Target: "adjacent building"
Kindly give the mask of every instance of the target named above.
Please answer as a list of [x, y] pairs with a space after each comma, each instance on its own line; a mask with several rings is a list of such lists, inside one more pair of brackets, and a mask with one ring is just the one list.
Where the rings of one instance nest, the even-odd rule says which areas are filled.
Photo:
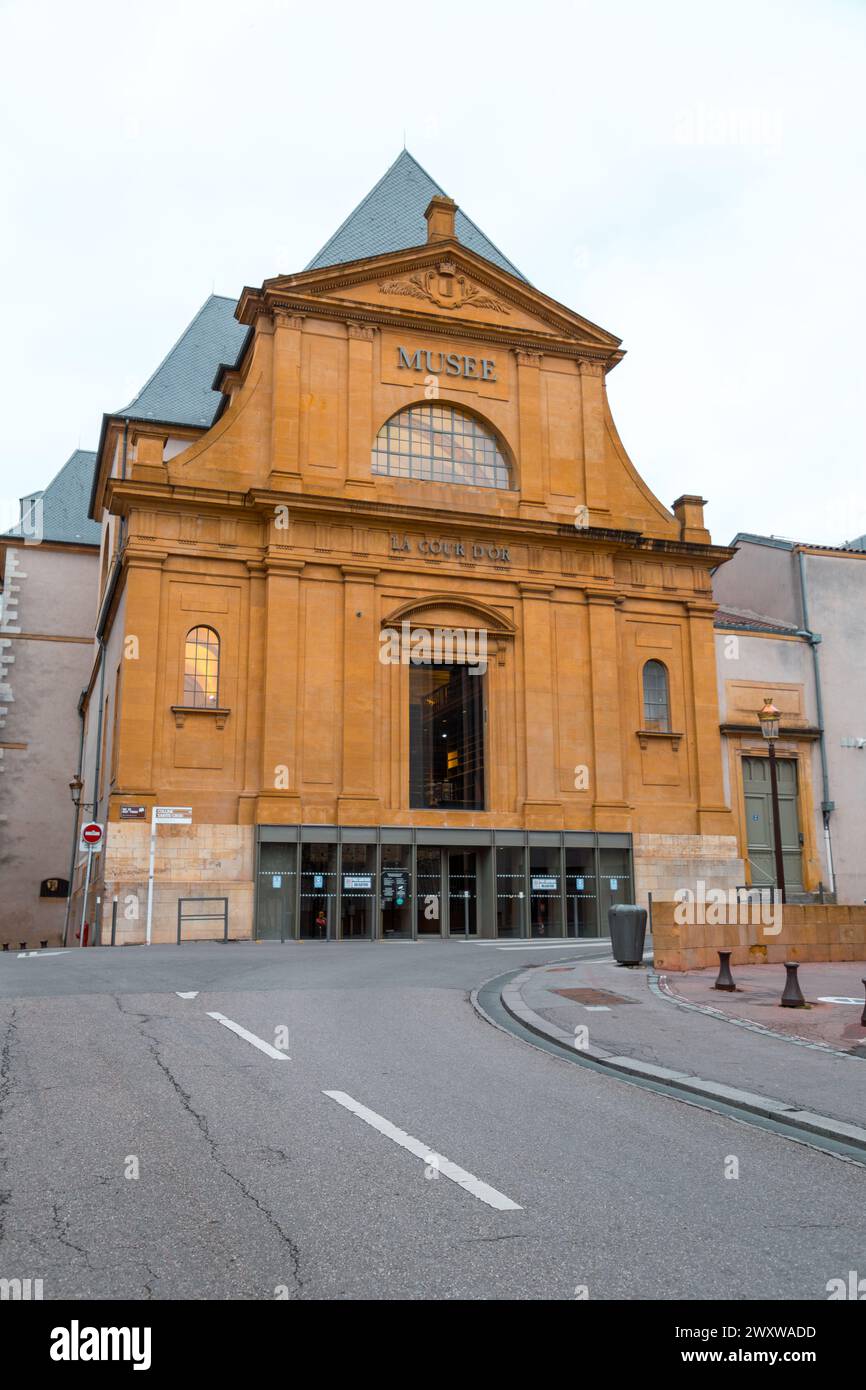
[[792, 900], [826, 899], [845, 904], [863, 904], [866, 895], [866, 536], [836, 548], [744, 533], [734, 537], [735, 556], [715, 574], [714, 588], [720, 607], [716, 620], [720, 710], [725, 777], [748, 884], [772, 888], [776, 886], [772, 811], [766, 746], [756, 720], [764, 697], [770, 695], [782, 715], [778, 745], [780, 823], [786, 893]]
[[68, 787], [79, 763], [83, 725], [78, 706], [92, 669], [101, 526], [87, 517], [96, 453], [77, 449], [45, 490], [21, 499], [21, 521], [0, 538], [0, 884], [0, 943], [5, 949], [59, 944], [63, 940], [76, 815]]
[[[305, 269], [244, 290], [237, 301], [212, 295], [134, 401], [103, 418], [91, 504], [102, 534], [95, 658], [85, 699], [84, 787], [107, 836], [84, 902], [82, 864], [76, 869], [72, 919], [94, 922], [97, 896], [113, 908], [117, 941], [167, 940], [219, 933], [225, 904], [230, 936], [266, 938], [605, 935], [608, 907], [695, 883], [732, 887], [745, 877], [720, 756], [712, 574], [733, 552], [710, 542], [700, 497], [686, 493], [667, 508], [633, 466], [611, 417], [604, 381], [624, 355], [619, 339], [534, 286], [405, 152]], [[152, 808], [189, 808], [191, 823], [160, 824], [149, 877]]]

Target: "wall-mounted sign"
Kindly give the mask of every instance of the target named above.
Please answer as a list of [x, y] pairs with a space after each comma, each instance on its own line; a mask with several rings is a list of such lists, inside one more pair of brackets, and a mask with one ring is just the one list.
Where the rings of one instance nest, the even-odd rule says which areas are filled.
[[372, 875], [343, 875], [343, 891], [360, 890], [371, 890], [373, 885]]
[[[443, 538], [423, 537], [415, 540], [415, 548], [418, 553], [426, 557], [439, 557], [478, 560], [488, 560], [495, 563], [510, 563], [511, 559], [508, 546]], [[391, 533], [391, 552], [410, 553], [413, 548], [409, 538], [406, 534]]]
[[132, 805], [122, 804], [120, 808], [120, 820], [137, 820], [146, 818], [146, 806]]
[[558, 879], [555, 875], [545, 877], [532, 877], [531, 882], [531, 890], [534, 892], [556, 892], [558, 889]]
[[487, 382], [496, 382], [495, 360], [470, 356], [419, 349], [410, 354], [408, 349], [402, 346], [397, 346], [397, 369], [410, 369], [425, 375], [462, 377], [466, 379]]
[[320, 874], [314, 874], [313, 879], [313, 889], [322, 889], [324, 886], [324, 875]]
[[192, 808], [184, 807], [154, 806], [153, 811], [153, 820], [156, 825], [165, 824], [192, 824]]
[[42, 881], [40, 885], [40, 898], [66, 898], [68, 894], [68, 880], [59, 878], [49, 878]]

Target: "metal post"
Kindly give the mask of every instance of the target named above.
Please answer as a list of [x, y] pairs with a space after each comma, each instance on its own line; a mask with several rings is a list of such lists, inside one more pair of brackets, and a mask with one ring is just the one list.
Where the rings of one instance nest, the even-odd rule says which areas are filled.
[[147, 908], [146, 919], [146, 944], [151, 945], [152, 923], [152, 905], [154, 878], [156, 838], [156, 806], [152, 806], [148, 880]]
[[89, 844], [85, 882], [83, 894], [82, 912], [79, 935], [79, 946], [83, 948], [84, 942], [84, 930], [90, 882], [93, 853], [93, 846]]
[[806, 1002], [801, 990], [797, 976], [798, 962], [785, 962], [786, 976], [786, 982], [780, 1003], [780, 1007], [793, 1007], [797, 1008], [806, 1007]]
[[[866, 1027], [866, 1006], [864, 1006], [863, 1014], [861, 1016], [861, 1026]], [[863, 979], [861, 982], [866, 986], [866, 979]]]
[[729, 992], [734, 992], [736, 988], [730, 969], [730, 958], [732, 953], [730, 950], [724, 951], [719, 950], [718, 953], [720, 965], [719, 972], [713, 988], [717, 990]]
[[470, 894], [468, 889], [464, 889], [464, 935], [466, 940], [468, 941], [469, 933], [469, 898]]
[[116, 894], [113, 898], [112, 907], [111, 930], [111, 947], [115, 945], [118, 900]]
[[769, 743], [769, 754], [771, 781], [771, 791], [773, 811], [775, 858], [777, 884], [780, 894], [782, 904], [786, 901], [783, 857], [782, 852], [780, 815], [775, 746], [772, 739]]

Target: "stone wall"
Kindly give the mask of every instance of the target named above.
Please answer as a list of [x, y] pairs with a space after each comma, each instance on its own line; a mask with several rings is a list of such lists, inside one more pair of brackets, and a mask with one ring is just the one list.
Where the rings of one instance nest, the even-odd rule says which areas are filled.
[[[254, 885], [254, 835], [252, 826], [204, 824], [188, 826], [162, 826], [157, 829], [151, 940], [163, 943], [176, 941], [178, 899], [191, 897], [228, 898], [229, 939], [248, 939], [252, 936]], [[145, 941], [150, 830], [149, 822], [128, 824], [110, 823], [106, 853], [102, 927], [102, 943], [110, 942], [112, 898], [118, 896], [116, 944], [139, 944]], [[221, 938], [222, 923], [214, 920], [185, 923], [183, 940]], [[220, 912], [221, 903], [189, 905], [187, 911]]]
[[[779, 904], [772, 916], [766, 911], [764, 920], [752, 920], [758, 916], [757, 909], [749, 909], [749, 921], [735, 920], [747, 914], [745, 901], [737, 914], [736, 909], [718, 909], [718, 915], [729, 920], [677, 923], [676, 916], [682, 916], [685, 908], [675, 902], [653, 902], [652, 927], [656, 969], [671, 971], [695, 970], [718, 965], [718, 949], [731, 950], [731, 964], [778, 963], [790, 960], [804, 962], [866, 960], [866, 906]], [[717, 915], [709, 904], [699, 916]]]
[[652, 893], [653, 901], [672, 901], [676, 892], [685, 888], [693, 890], [699, 880], [709, 888], [733, 889], [745, 882], [743, 861], [739, 856], [736, 838], [732, 835], [704, 835], [636, 833], [633, 838], [635, 901], [646, 905], [648, 893]]

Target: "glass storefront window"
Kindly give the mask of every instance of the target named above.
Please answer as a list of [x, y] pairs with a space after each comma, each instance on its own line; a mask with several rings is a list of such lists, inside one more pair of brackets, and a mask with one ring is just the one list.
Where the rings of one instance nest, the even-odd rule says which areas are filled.
[[297, 848], [296, 844], [262, 843], [260, 847], [256, 931], [257, 940], [289, 940], [295, 935], [294, 911], [295, 906]]
[[429, 663], [410, 667], [410, 804], [413, 809], [471, 810], [484, 809], [483, 673], [474, 673], [466, 664], [444, 665]]
[[496, 850], [496, 936], [501, 937], [522, 937], [525, 903], [525, 861], [523, 848], [498, 846]]
[[375, 876], [376, 872], [376, 845], [344, 844], [342, 848], [341, 869], [341, 927], [340, 934], [343, 939], [363, 938], [372, 939], [375, 934], [376, 900]]
[[608, 908], [612, 905], [633, 902], [630, 868], [630, 854], [627, 848], [601, 848], [599, 854], [600, 895], [599, 893], [600, 921], [604, 935], [608, 936]]
[[442, 931], [443, 908], [442, 903], [442, 851], [437, 848], [430, 848], [418, 846], [416, 854], [417, 896], [417, 936], [440, 936]]
[[566, 934], [570, 937], [593, 937], [598, 935], [597, 890], [595, 871], [595, 856], [593, 846], [566, 847], [565, 854], [566, 910]]
[[382, 939], [412, 938], [412, 909], [411, 845], [401, 845], [383, 845], [381, 852], [381, 881]]
[[337, 846], [333, 844], [303, 844], [301, 849], [300, 918], [300, 935], [302, 939], [332, 939], [336, 934], [337, 862]]
[[546, 847], [534, 847], [530, 849], [530, 913], [531, 935], [535, 937], [562, 936], [561, 871], [559, 846]]

